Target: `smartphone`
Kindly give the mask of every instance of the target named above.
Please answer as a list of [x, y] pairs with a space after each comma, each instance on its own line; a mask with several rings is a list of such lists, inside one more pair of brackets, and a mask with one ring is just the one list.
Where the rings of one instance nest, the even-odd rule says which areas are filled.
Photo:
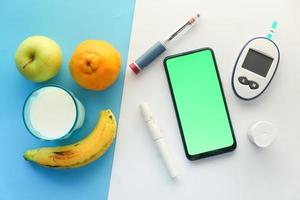
[[186, 156], [190, 160], [194, 160], [231, 151], [236, 148], [236, 142], [223, 90], [213, 50], [209, 48], [204, 48], [166, 57], [164, 60], [165, 69], [177, 118]]

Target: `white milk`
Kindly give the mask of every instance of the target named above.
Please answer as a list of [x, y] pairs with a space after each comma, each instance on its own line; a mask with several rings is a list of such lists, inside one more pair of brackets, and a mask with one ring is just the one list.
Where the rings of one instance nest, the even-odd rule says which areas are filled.
[[77, 99], [73, 99], [69, 93], [62, 89], [58, 87], [53, 86], [49, 86], [38, 90], [30, 97], [28, 101], [27, 116], [31, 126], [29, 129], [34, 129], [33, 134], [43, 139], [51, 140], [54, 139], [62, 138], [74, 128], [78, 128], [82, 125], [83, 121], [81, 122], [79, 126], [74, 127], [76, 124], [76, 117], [79, 111], [76, 110], [76, 103], [82, 105]]

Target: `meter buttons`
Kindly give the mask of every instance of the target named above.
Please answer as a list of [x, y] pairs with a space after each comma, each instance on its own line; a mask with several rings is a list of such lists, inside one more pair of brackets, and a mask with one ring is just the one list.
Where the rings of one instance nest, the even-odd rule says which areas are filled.
[[240, 76], [239, 78], [238, 76], [238, 80], [241, 84], [246, 85], [247, 85], [251, 88], [250, 89], [254, 90], [259, 88], [259, 84], [257, 82], [246, 79], [248, 78], [244, 76]]

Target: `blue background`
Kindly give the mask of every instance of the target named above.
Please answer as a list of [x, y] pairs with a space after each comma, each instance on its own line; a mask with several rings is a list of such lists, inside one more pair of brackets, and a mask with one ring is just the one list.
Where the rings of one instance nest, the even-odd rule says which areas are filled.
[[[52, 146], [70, 143], [85, 137], [92, 129], [97, 122], [99, 111], [107, 108], [112, 109], [118, 119], [120, 107], [131, 26], [134, 9], [134, 0], [111, 0], [107, 1], [101, 0], [50, 0], [46, 1], [42, 0], [0, 0], [0, 92], [0, 150], [1, 154], [0, 163], [0, 200], [36, 200], [45, 199], [50, 200], [54, 199], [71, 200], [99, 200], [107, 198], [113, 155], [113, 147], [102, 157], [90, 165], [76, 169], [58, 170], [46, 168], [25, 161], [22, 157], [25, 150], [47, 145]], [[72, 91], [85, 106], [87, 117], [84, 126], [74, 134], [71, 138], [61, 142], [43, 142], [31, 136], [26, 130], [22, 120], [22, 109], [25, 98], [35, 88], [51, 83], [60, 85]], [[97, 92], [89, 91], [79, 87], [71, 78], [68, 67], [68, 63], [75, 47], [82, 41], [88, 39], [102, 39], [110, 42], [122, 53], [122, 72], [117, 82], [105, 92]], [[31, 35], [44, 35], [53, 39], [61, 46], [63, 53], [63, 65], [59, 73], [54, 79], [42, 84], [37, 84], [27, 80], [17, 71], [14, 61], [15, 51], [21, 41]]]

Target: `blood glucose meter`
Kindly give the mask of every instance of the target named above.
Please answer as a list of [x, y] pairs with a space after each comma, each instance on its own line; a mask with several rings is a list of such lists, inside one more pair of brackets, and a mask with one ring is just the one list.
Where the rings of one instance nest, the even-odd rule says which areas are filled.
[[[235, 64], [232, 77], [232, 86], [235, 94], [242, 99], [247, 100], [253, 99], [257, 97], [263, 93], [270, 83], [276, 72], [279, 63], [280, 57], [280, 53], [277, 45], [271, 40], [272, 36], [270, 33], [265, 37], [260, 37], [254, 38], [245, 44], [240, 53]], [[274, 25], [271, 26], [274, 28]]]

